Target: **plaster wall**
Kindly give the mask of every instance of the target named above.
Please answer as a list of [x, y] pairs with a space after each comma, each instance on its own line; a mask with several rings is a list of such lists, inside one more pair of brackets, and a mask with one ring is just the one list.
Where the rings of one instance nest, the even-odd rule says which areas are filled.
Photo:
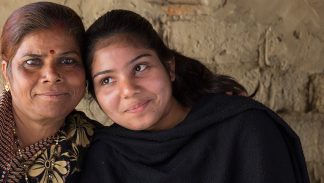
[[[186, 55], [201, 60], [211, 69], [216, 72], [230, 75], [243, 84], [251, 94], [259, 85], [259, 90], [255, 98], [263, 103], [281, 115], [297, 133], [301, 139], [312, 183], [324, 183], [324, 0], [204, 0], [95, 0], [91, 1], [81, 0], [51, 0], [51, 1], [66, 5], [74, 9], [82, 18], [86, 28], [97, 18], [108, 10], [119, 8], [132, 10], [139, 13], [149, 19], [169, 46]], [[27, 3], [34, 2], [36, 0], [0, 0], [0, 27], [13, 10]], [[88, 115], [108, 125], [109, 121], [99, 110], [94, 103], [90, 104], [84, 99], [79, 105], [78, 109], [85, 111]]]

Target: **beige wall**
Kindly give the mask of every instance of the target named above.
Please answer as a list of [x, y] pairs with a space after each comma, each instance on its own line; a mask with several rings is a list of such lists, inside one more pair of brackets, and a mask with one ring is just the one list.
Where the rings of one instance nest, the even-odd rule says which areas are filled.
[[[79, 13], [87, 27], [97, 18], [108, 10], [118, 8], [134, 10], [148, 18], [170, 46], [187, 55], [202, 60], [208, 67], [217, 72], [232, 75], [252, 92], [259, 84], [260, 88], [256, 98], [280, 114], [300, 136], [303, 146], [312, 182], [324, 183], [324, 0], [205, 0], [93, 0], [89, 1], [83, 0], [56, 0], [55, 2], [67, 5]], [[30, 0], [0, 0], [0, 25], [2, 26], [7, 16], [15, 9], [24, 4], [36, 1]], [[101, 122], [107, 120], [98, 111], [96, 106], [92, 104], [93, 112]], [[90, 115], [87, 102], [83, 101], [78, 108], [85, 111]]]

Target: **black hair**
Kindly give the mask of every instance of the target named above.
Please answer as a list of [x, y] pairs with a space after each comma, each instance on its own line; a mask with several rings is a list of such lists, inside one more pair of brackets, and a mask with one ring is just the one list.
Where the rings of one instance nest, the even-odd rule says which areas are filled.
[[136, 13], [128, 10], [112, 10], [103, 15], [92, 24], [86, 32], [87, 41], [86, 54], [86, 63], [88, 82], [88, 92], [95, 98], [93, 82], [91, 76], [91, 72], [93, 57], [97, 44], [117, 34], [125, 34], [133, 37], [138, 41], [146, 48], [154, 50], [167, 71], [170, 71], [167, 62], [173, 59], [175, 62], [175, 80], [172, 84], [173, 97], [184, 106], [192, 106], [196, 100], [207, 94], [214, 93], [230, 93], [233, 95], [241, 95], [247, 93], [245, 88], [229, 76], [215, 74], [200, 62], [192, 58], [187, 57], [167, 47], [156, 31], [154, 29], [151, 23], [143, 17]]

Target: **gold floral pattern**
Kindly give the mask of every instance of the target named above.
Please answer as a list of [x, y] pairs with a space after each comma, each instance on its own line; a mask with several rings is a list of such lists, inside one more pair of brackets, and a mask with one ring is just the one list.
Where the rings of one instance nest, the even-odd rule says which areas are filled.
[[[72, 144], [72, 151], [69, 151], [62, 154], [62, 156], [68, 157], [70, 161], [70, 162], [74, 162], [78, 161], [79, 156], [80, 158], [79, 153], [80, 155], [78, 147], [73, 143]], [[74, 168], [71, 174], [75, 174], [73, 173], [78, 172], [80, 171], [80, 168], [78, 164], [74, 167]]]
[[90, 143], [88, 136], [93, 136], [94, 132], [94, 125], [90, 123], [84, 119], [77, 115], [73, 115], [70, 119], [71, 119], [67, 130], [67, 138], [69, 139], [75, 136], [75, 142], [77, 146], [81, 145], [83, 147], [87, 147]]
[[[60, 130], [57, 134], [57, 140], [52, 143], [47, 147], [42, 148], [34, 153], [31, 158], [32, 162], [27, 171], [28, 182], [32, 183], [35, 182], [46, 183], [50, 182], [55, 183], [63, 183], [67, 181], [75, 182], [78, 176], [69, 176], [72, 175], [76, 175], [81, 169], [81, 161], [87, 148], [94, 133], [94, 129], [103, 125], [91, 120], [85, 116], [82, 112], [75, 111], [66, 119], [66, 123]], [[23, 176], [18, 179], [24, 178]], [[24, 172], [21, 172], [21, 176]]]
[[38, 176], [42, 177], [40, 181], [41, 183], [45, 183], [49, 182], [49, 180], [54, 183], [64, 183], [65, 177], [65, 176], [68, 172], [67, 165], [68, 167], [68, 162], [63, 160], [58, 160], [59, 154], [61, 150], [60, 147], [56, 147], [59, 145], [51, 145], [50, 150], [45, 150], [35, 162], [31, 167], [28, 172], [29, 176], [33, 177], [37, 177]]
[[15, 122], [12, 113], [12, 100], [9, 92], [4, 92], [0, 97], [0, 138], [0, 165], [0, 182], [9, 182], [13, 183], [24, 182], [34, 183], [45, 182], [78, 182], [79, 173], [82, 166], [82, 159], [85, 154], [94, 133], [94, 129], [102, 127], [101, 124], [88, 118], [83, 112], [74, 110], [66, 119], [63, 127], [54, 135], [41, 140], [24, 148], [17, 152], [13, 131]]

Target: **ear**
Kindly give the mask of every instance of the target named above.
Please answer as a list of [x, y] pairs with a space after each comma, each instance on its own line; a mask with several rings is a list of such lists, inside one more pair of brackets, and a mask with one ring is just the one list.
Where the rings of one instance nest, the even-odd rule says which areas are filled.
[[175, 70], [175, 61], [173, 57], [171, 60], [167, 61], [168, 73], [169, 71], [170, 78], [172, 82], [174, 81], [176, 77]]
[[8, 74], [7, 68], [8, 64], [8, 62], [4, 60], [2, 60], [2, 71], [3, 77], [5, 80], [5, 82], [9, 83]]

